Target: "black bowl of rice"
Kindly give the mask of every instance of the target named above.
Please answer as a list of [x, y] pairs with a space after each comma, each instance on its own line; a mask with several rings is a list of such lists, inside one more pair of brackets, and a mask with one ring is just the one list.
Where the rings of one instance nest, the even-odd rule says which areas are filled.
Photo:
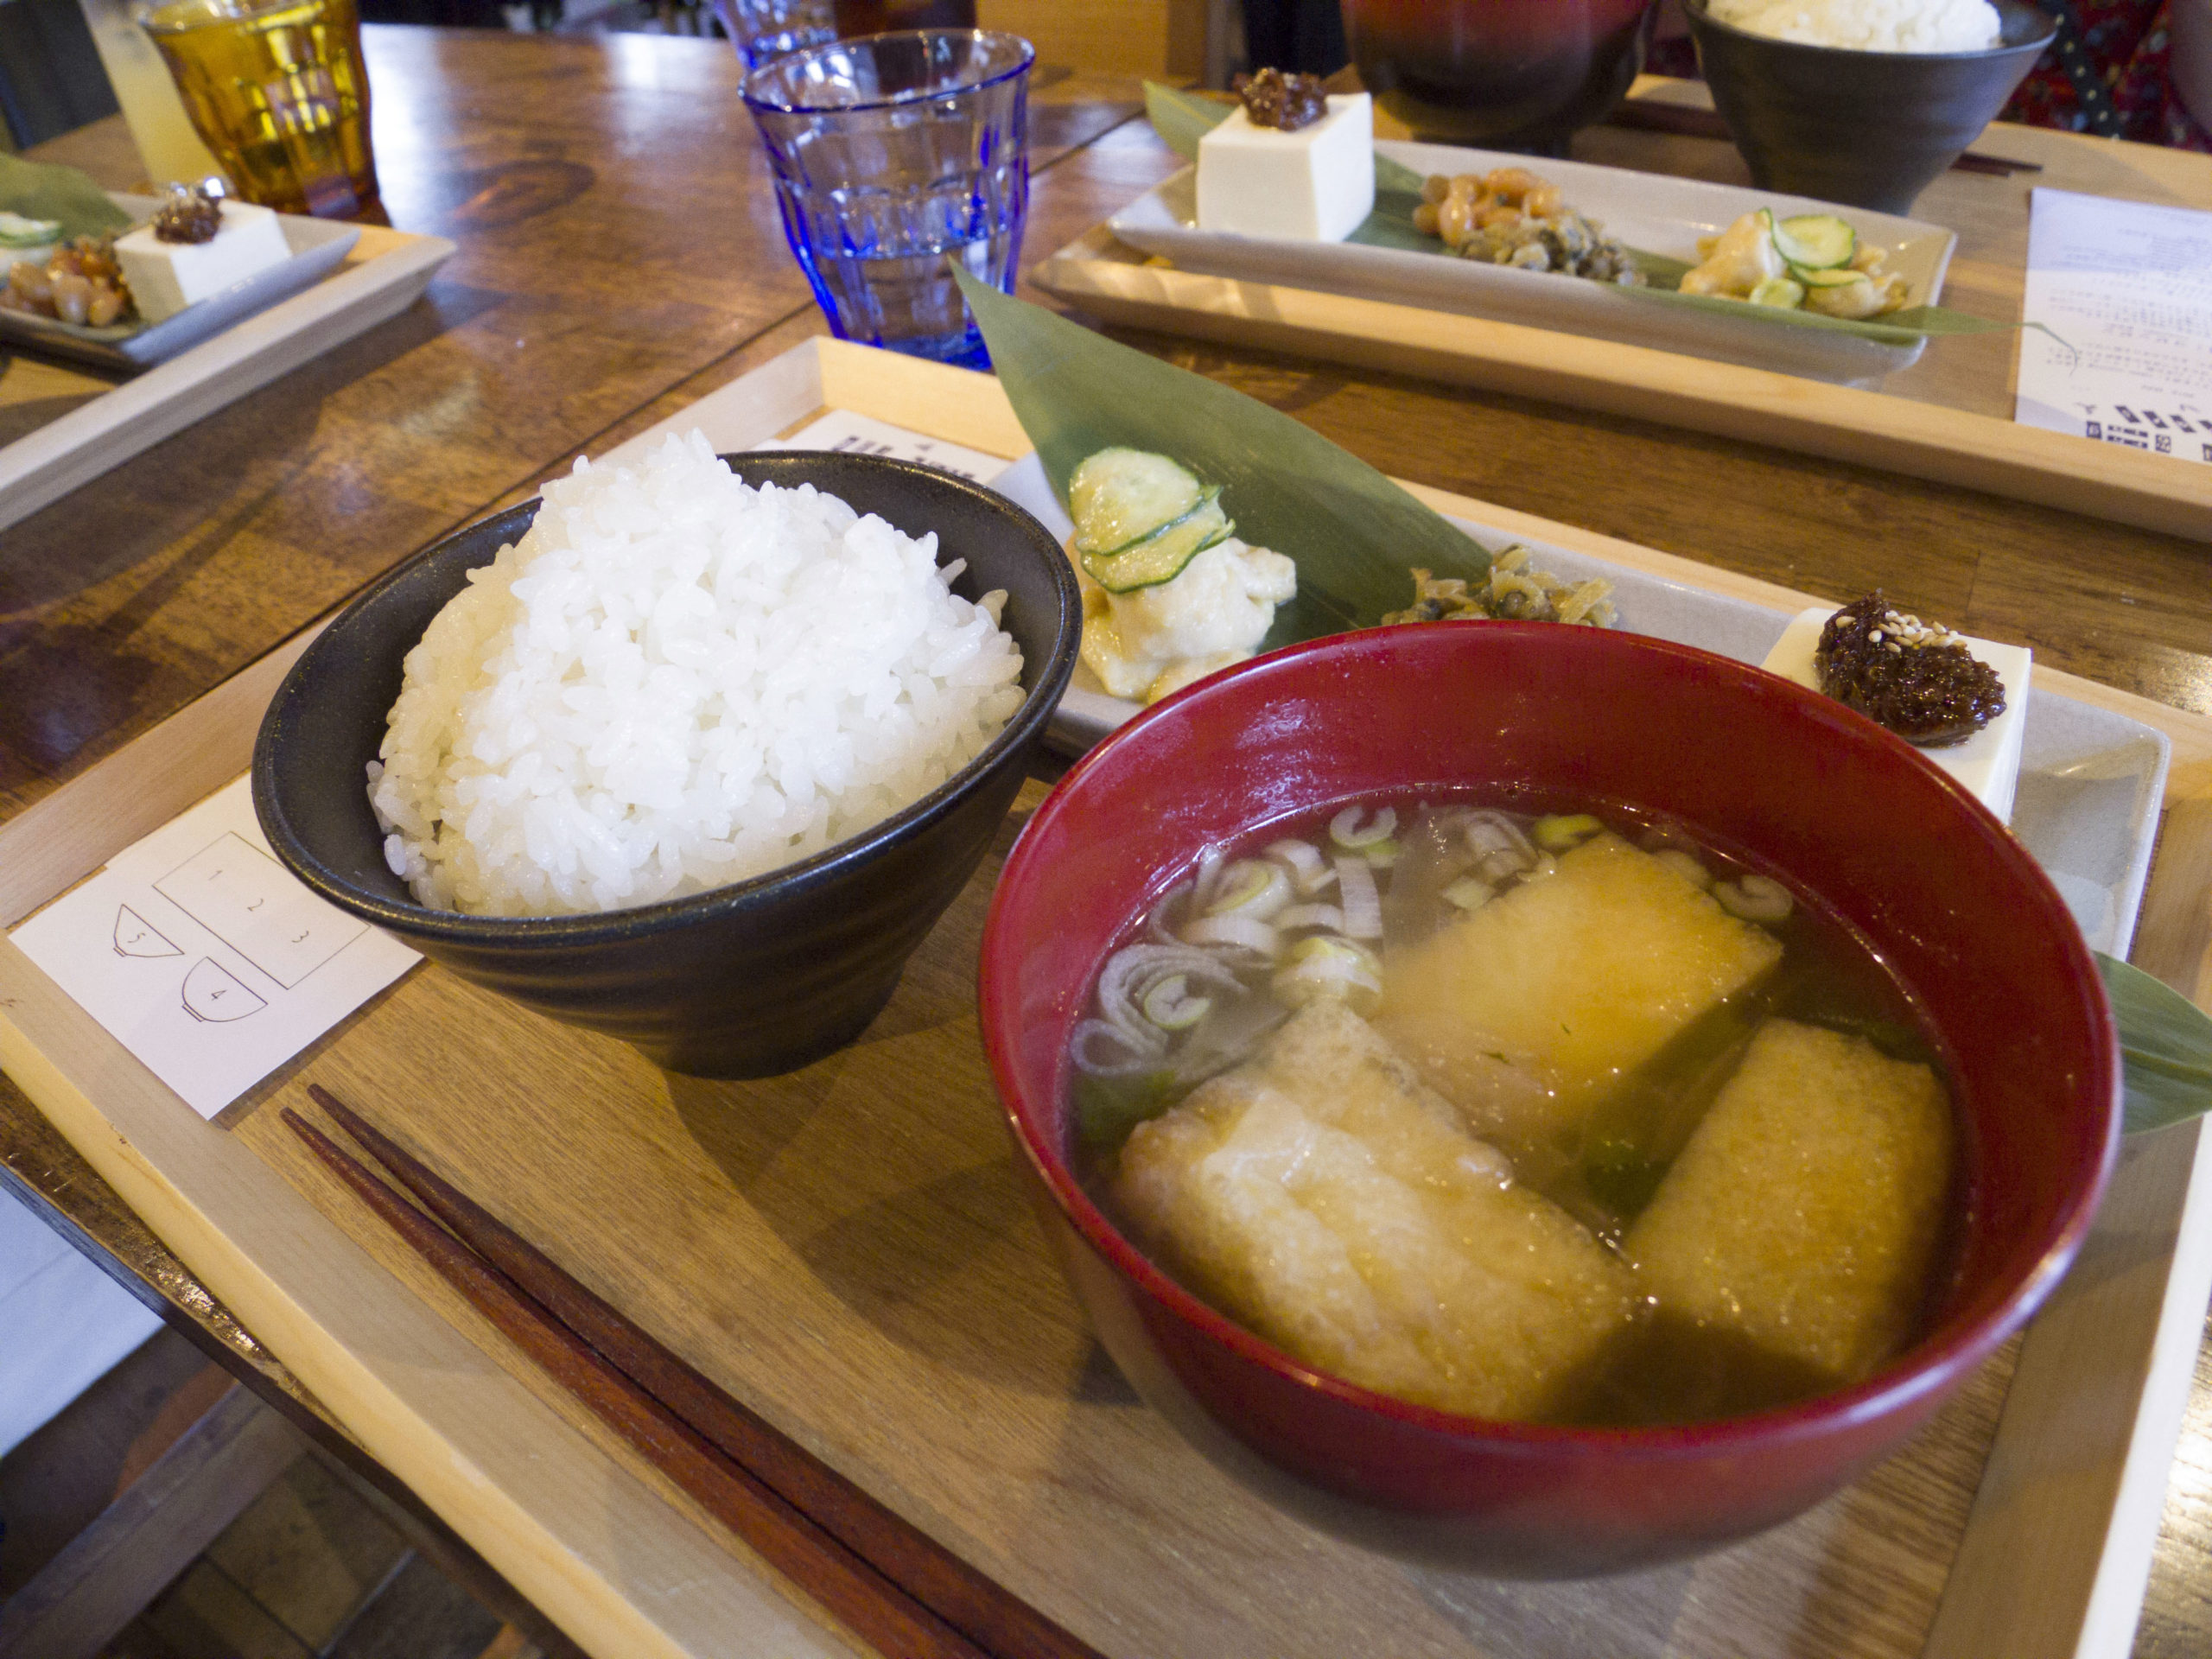
[[1023, 781], [1026, 760], [1070, 678], [1080, 638], [1080, 595], [1065, 553], [1033, 517], [988, 490], [938, 471], [874, 455], [784, 451], [717, 459], [697, 433], [667, 441], [635, 466], [579, 467], [533, 501], [470, 526], [407, 561], [359, 594], [302, 654], [270, 706], [255, 748], [252, 791], [262, 828], [281, 861], [324, 899], [400, 938], [448, 969], [558, 1020], [616, 1036], [671, 1071], [715, 1077], [773, 1076], [853, 1041], [893, 994], [906, 961], [974, 873]]
[[1758, 187], [1900, 214], [1979, 137], [2054, 38], [2056, 19], [2028, 0], [1686, 0], [1684, 12], [1713, 99]]

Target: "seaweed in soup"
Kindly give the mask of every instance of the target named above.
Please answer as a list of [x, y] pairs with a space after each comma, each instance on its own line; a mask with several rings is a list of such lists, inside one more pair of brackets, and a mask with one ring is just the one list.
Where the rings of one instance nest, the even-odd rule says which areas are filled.
[[1923, 1322], [1958, 1202], [1951, 1105], [1938, 1059], [1910, 998], [1849, 930], [1764, 872], [1737, 867], [1675, 828], [1613, 810], [1529, 814], [1458, 801], [1400, 800], [1341, 806], [1208, 854], [1110, 955], [1075, 1044], [1078, 1169], [1120, 1225], [1197, 1292], [1310, 1364], [1399, 1396], [1475, 1414], [1572, 1422], [1673, 1422], [1762, 1408], [1858, 1381], [1895, 1355]]

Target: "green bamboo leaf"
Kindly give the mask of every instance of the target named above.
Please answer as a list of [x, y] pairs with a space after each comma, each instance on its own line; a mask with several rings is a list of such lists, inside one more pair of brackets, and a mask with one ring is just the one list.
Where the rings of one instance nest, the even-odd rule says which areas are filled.
[[1416, 169], [1398, 162], [1377, 151], [1375, 158], [1376, 181], [1378, 197], [1386, 193], [1411, 196], [1413, 200], [1406, 205], [1404, 211], [1409, 221], [1412, 206], [1419, 202], [1427, 177]]
[[2096, 958], [2118, 1027], [2124, 1063], [2124, 1128], [2131, 1134], [2156, 1129], [2201, 1116], [2212, 1105], [2212, 1017], [2166, 983], [2120, 960], [2100, 953]]
[[1143, 84], [1147, 118], [1163, 141], [1185, 161], [1196, 162], [1199, 139], [1234, 111], [1236, 105], [1145, 80]]
[[[1910, 308], [1864, 321], [1837, 318], [1806, 310], [1751, 305], [1745, 301], [1707, 295], [1686, 295], [1660, 284], [1655, 275], [1653, 286], [1624, 289], [1621, 291], [1645, 301], [1750, 317], [1774, 325], [1840, 332], [1885, 343], [1907, 345], [1930, 337], [2013, 331], [2026, 326], [2050, 334], [2041, 324], [1999, 321], [1935, 306]], [[1639, 265], [1658, 257], [1636, 253]]]
[[979, 282], [956, 266], [955, 270], [1007, 394], [1063, 501], [1075, 467], [1098, 449], [1121, 445], [1169, 454], [1209, 483], [1218, 485], [1241, 537], [1291, 556], [1299, 566], [1298, 597], [1278, 609], [1268, 647], [1375, 625], [1412, 601], [1411, 566], [1477, 582], [1487, 575], [1489, 553], [1393, 481], [1293, 418], [1226, 386], [1162, 361]]
[[57, 164], [31, 162], [12, 155], [0, 154], [0, 209], [33, 219], [60, 221], [63, 238], [109, 235], [129, 226], [132, 221], [88, 175], [79, 169]]
[[1345, 238], [1349, 242], [1403, 251], [1437, 253], [1444, 251], [1439, 239], [1414, 229], [1411, 211], [1421, 200], [1418, 183], [1410, 190], [1382, 188], [1379, 177], [1376, 205], [1367, 219]]

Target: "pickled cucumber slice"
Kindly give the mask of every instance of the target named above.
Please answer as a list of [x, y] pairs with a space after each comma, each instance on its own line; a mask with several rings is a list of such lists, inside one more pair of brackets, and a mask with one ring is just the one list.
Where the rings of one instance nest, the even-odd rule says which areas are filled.
[[1856, 249], [1856, 234], [1851, 226], [1833, 214], [1806, 214], [1781, 219], [1773, 227], [1775, 246], [1786, 263], [1801, 271], [1809, 273], [1847, 265]]
[[1757, 305], [1794, 309], [1800, 307], [1805, 299], [1806, 290], [1799, 283], [1783, 276], [1766, 279], [1759, 283], [1748, 296], [1749, 303]]
[[60, 221], [38, 219], [8, 212], [0, 212], [0, 247], [26, 249], [41, 246], [59, 241], [61, 226]]
[[1124, 594], [1173, 580], [1198, 553], [1225, 540], [1235, 527], [1219, 505], [1217, 489], [1209, 491], [1197, 508], [1119, 552], [1107, 556], [1078, 550], [1084, 571], [1103, 588], [1113, 594]]
[[1086, 557], [1116, 556], [1192, 513], [1205, 500], [1205, 490], [1195, 475], [1167, 456], [1122, 448], [1109, 448], [1090, 455], [1077, 467], [1068, 485], [1071, 512], [1077, 526], [1077, 547]]

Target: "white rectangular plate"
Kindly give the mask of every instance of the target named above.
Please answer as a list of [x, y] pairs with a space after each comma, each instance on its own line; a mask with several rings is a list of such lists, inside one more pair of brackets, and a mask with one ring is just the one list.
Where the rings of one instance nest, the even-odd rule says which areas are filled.
[[[327, 257], [332, 274], [259, 308], [252, 304], [154, 366], [0, 448], [0, 529], [3, 529], [204, 416], [395, 315], [414, 302], [455, 245], [444, 238], [378, 231], [372, 245], [385, 251], [337, 270], [361, 232], [353, 226], [325, 226], [315, 232], [329, 238], [312, 257]], [[164, 330], [227, 298], [218, 295], [160, 326]], [[317, 226], [317, 221], [286, 220], [287, 236], [299, 225]], [[307, 263], [297, 257], [283, 271]]]
[[[357, 226], [282, 213], [277, 220], [293, 254], [289, 259], [254, 274], [159, 322], [119, 334], [112, 328], [96, 330], [18, 312], [0, 310], [0, 338], [51, 354], [110, 368], [134, 371], [156, 365], [315, 283], [339, 267], [360, 235]], [[112, 200], [135, 218], [144, 219], [160, 205], [154, 197], [110, 193]]]
[[[2166, 735], [2142, 721], [2037, 688], [2029, 696], [2021, 767], [2010, 827], [2050, 874], [2094, 949], [2126, 957], [2152, 853], [2171, 747]], [[1571, 582], [1602, 577], [1612, 582], [1622, 627], [1757, 664], [1763, 662], [1792, 619], [1789, 612], [1704, 591], [1547, 543], [1514, 537], [1476, 521], [1456, 518], [1452, 521], [1493, 550], [1516, 540], [1530, 548], [1538, 566]], [[1089, 671], [1079, 665], [1049, 729], [1054, 747], [1079, 753], [1141, 710], [1139, 704], [1106, 696]], [[1033, 453], [1009, 467], [991, 486], [1027, 510], [1064, 542], [1074, 529]]]
[[[1489, 318], [1845, 383], [1871, 382], [1917, 361], [1926, 342], [1896, 346], [1823, 329], [1650, 302], [1605, 283], [1451, 257], [1355, 244], [1280, 240], [1201, 231], [1196, 226], [1194, 171], [1187, 168], [1111, 217], [1107, 226], [1117, 238], [1189, 271], [1319, 290]], [[1743, 214], [1765, 206], [1780, 216], [1834, 212], [1850, 222], [1863, 240], [1887, 250], [1890, 267], [1907, 276], [1909, 307], [1938, 303], [1956, 238], [1950, 231], [1923, 222], [1795, 196], [1573, 162], [1546, 160], [1535, 164], [1543, 176], [1561, 187], [1567, 204], [1632, 248], [1694, 263], [1698, 238], [1718, 234]], [[1376, 151], [1424, 175], [1478, 172], [1529, 163], [1526, 156], [1414, 143], [1382, 142]]]

